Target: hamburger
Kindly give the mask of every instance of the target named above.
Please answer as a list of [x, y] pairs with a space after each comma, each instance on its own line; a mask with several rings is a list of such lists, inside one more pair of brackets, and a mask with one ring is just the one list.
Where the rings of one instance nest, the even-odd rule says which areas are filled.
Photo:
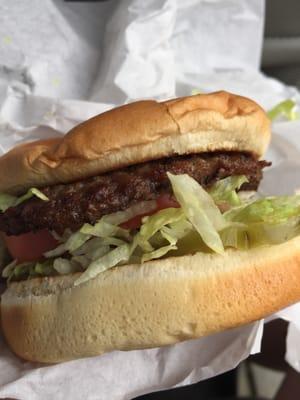
[[125, 105], [99, 115], [77, 126], [63, 137], [19, 145], [0, 158], [0, 231], [9, 254], [1, 274], [8, 286], [1, 298], [1, 313], [2, 329], [8, 344], [15, 353], [26, 360], [54, 363], [116, 350], [140, 349], [167, 345], [236, 327], [259, 319], [300, 299], [300, 243], [299, 230], [300, 196], [289, 196], [258, 198], [255, 193], [262, 177], [262, 170], [271, 164], [261, 159], [270, 141], [270, 123], [264, 111], [252, 100], [222, 91], [161, 102], [146, 100]]

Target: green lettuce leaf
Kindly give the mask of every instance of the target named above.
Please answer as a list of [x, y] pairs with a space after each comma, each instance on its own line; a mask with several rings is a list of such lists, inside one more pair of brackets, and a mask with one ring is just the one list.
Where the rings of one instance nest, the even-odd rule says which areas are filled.
[[27, 276], [28, 274], [31, 276], [32, 276], [36, 275], [34, 267], [35, 266], [34, 263], [29, 262], [25, 262], [20, 264], [19, 264], [15, 267], [13, 272], [13, 276], [12, 275], [8, 278], [10, 279], [13, 277], [17, 280]]
[[[78, 255], [72, 257], [71, 260], [73, 264], [78, 266], [79, 268], [79, 270], [85, 270], [91, 262], [92, 259], [86, 255]], [[109, 247], [108, 250], [105, 252], [102, 253], [104, 254], [109, 251]]]
[[127, 209], [127, 210], [114, 213], [107, 215], [102, 218], [102, 222], [103, 221], [109, 224], [115, 225], [119, 225], [123, 223], [128, 221], [138, 215], [146, 214], [151, 212], [156, 209], [157, 205], [156, 201], [154, 200], [152, 201], [144, 201], [136, 204]]
[[121, 228], [116, 225], [106, 222], [103, 217], [101, 220], [94, 225], [88, 224], [84, 224], [82, 228], [80, 229], [80, 233], [91, 236], [102, 237], [100, 238], [115, 236], [127, 236], [128, 232], [127, 230]]
[[232, 206], [236, 206], [241, 204], [241, 200], [239, 196], [236, 191], [239, 190], [242, 185], [248, 181], [247, 177], [242, 175], [243, 176], [231, 176], [216, 182], [209, 191], [209, 193], [217, 204], [220, 203], [225, 203]]
[[5, 212], [8, 208], [16, 206], [29, 199], [34, 196], [35, 196], [44, 201], [49, 201], [49, 198], [45, 195], [39, 190], [35, 188], [31, 188], [27, 191], [28, 192], [20, 197], [18, 197], [4, 193], [0, 193], [0, 211]]
[[56, 271], [61, 275], [63, 275], [73, 273], [77, 271], [76, 264], [70, 260], [62, 258], [56, 258], [53, 263], [53, 267], [55, 271]]
[[187, 219], [183, 219], [176, 222], [169, 223], [168, 226], [164, 226], [162, 229], [163, 232], [167, 232], [171, 236], [176, 239], [179, 240], [185, 237], [191, 232], [194, 230], [193, 226]]
[[79, 285], [95, 277], [100, 273], [105, 271], [117, 265], [121, 262], [125, 262], [129, 260], [130, 254], [130, 245], [126, 244], [115, 248], [105, 255], [94, 261], [88, 266], [86, 270], [75, 282], [75, 286]]
[[[146, 221], [145, 225], [148, 224], [150, 229], [145, 231], [145, 237], [149, 239], [152, 238], [151, 243], [156, 245], [157, 249], [147, 252], [142, 255], [141, 262], [143, 263], [150, 260], [160, 258], [167, 254], [169, 252], [177, 249], [176, 243], [177, 245], [178, 240], [186, 236], [193, 228], [189, 221], [187, 221], [179, 209], [168, 208], [170, 209], [163, 210], [159, 212], [159, 218], [152, 216]], [[169, 243], [168, 245], [164, 245], [164, 241]], [[149, 231], [152, 233], [149, 236]]]
[[163, 246], [156, 250], [151, 251], [153, 252], [146, 253], [142, 256], [141, 261], [143, 263], [147, 261], [149, 261], [153, 259], [157, 259], [162, 257], [170, 251], [172, 250], [176, 250], [178, 246], [174, 245], [170, 244], [170, 245]]
[[292, 217], [300, 215], [300, 195], [296, 195], [292, 196], [283, 196], [262, 198], [232, 209], [224, 213], [224, 216], [227, 221], [234, 221], [242, 223], [250, 223], [265, 222], [271, 224], [283, 222]]
[[224, 213], [224, 217], [230, 224], [228, 228], [221, 232], [221, 237], [225, 247], [233, 247], [243, 250], [252, 247], [263, 245], [279, 244], [292, 238], [299, 234], [300, 208], [300, 196], [286, 196], [270, 197], [254, 200], [236, 207]]
[[41, 262], [37, 262], [36, 264], [32, 263], [33, 264], [31, 268], [30, 266], [30, 275], [33, 276], [40, 276], [40, 275], [44, 276], [48, 276], [54, 274], [55, 272], [54, 264], [56, 260], [48, 260]]
[[167, 208], [159, 211], [155, 214], [151, 216], [143, 218], [143, 223], [140, 229], [140, 235], [141, 239], [146, 241], [150, 239], [157, 232], [163, 227], [168, 224], [170, 224], [182, 220], [184, 217], [183, 211], [179, 208]]
[[18, 205], [34, 196], [35, 196], [44, 201], [49, 201], [49, 199], [46, 195], [36, 188], [30, 188], [27, 192], [27, 193], [17, 199], [15, 205]]
[[73, 234], [70, 235], [66, 242], [59, 245], [54, 249], [44, 253], [45, 258], [50, 258], [59, 256], [67, 252], [71, 253], [79, 248], [86, 242], [91, 238], [91, 235], [86, 234], [81, 232], [82, 231], [78, 231]]
[[300, 230], [299, 217], [295, 217], [287, 220], [283, 222], [274, 223], [258, 223], [250, 224], [247, 228], [247, 234], [249, 242], [252, 247], [264, 245], [280, 244], [300, 234]]
[[0, 209], [3, 213], [4, 212], [9, 208], [15, 205], [16, 201], [17, 201], [17, 197], [4, 193], [0, 193]]
[[270, 119], [273, 120], [282, 115], [283, 116], [288, 120], [295, 120], [300, 118], [300, 114], [295, 111], [296, 104], [297, 105], [293, 100], [289, 99], [279, 103], [270, 110], [269, 110], [267, 114]]
[[8, 281], [15, 279], [15, 280], [24, 279], [29, 276], [31, 277], [44, 276], [48, 276], [52, 275], [56, 272], [53, 268], [53, 260], [48, 260], [35, 263], [36, 262], [24, 262], [17, 265], [17, 260], [13, 260], [11, 263], [6, 266], [2, 272], [2, 276], [9, 279]]
[[12, 275], [17, 264], [17, 260], [15, 259], [12, 261], [7, 265], [6, 265], [2, 271], [2, 277], [4, 278], [8, 278]]
[[242, 226], [232, 225], [234, 226], [229, 226], [220, 232], [220, 234], [224, 247], [227, 248], [229, 247], [234, 248], [241, 250], [247, 250], [250, 246], [249, 239], [247, 231], [247, 226]]
[[[84, 256], [88, 257], [91, 261], [96, 260], [109, 252], [111, 249], [110, 245], [106, 244], [103, 243], [102, 245], [92, 251], [87, 252]], [[123, 242], [121, 242], [117, 245], [126, 244]]]
[[192, 178], [186, 174], [180, 175], [173, 175], [168, 172], [168, 176], [171, 182], [174, 194], [184, 213], [187, 218], [191, 223], [199, 234], [207, 246], [218, 253], [222, 253], [224, 249], [218, 230], [222, 229], [226, 226], [226, 222], [219, 209], [216, 205], [212, 197]]
[[144, 217], [142, 221], [142, 225], [139, 232], [135, 236], [131, 248], [131, 254], [139, 247], [144, 253], [148, 253], [154, 251], [154, 247], [162, 247], [164, 244], [164, 238], [160, 235], [160, 230], [167, 225], [182, 220], [184, 217], [182, 210], [178, 208], [167, 208], [159, 211], [155, 214], [148, 217]]
[[85, 243], [91, 238], [91, 235], [86, 234], [81, 232], [82, 231], [78, 231], [70, 236], [65, 244], [65, 249], [71, 253], [80, 247]]

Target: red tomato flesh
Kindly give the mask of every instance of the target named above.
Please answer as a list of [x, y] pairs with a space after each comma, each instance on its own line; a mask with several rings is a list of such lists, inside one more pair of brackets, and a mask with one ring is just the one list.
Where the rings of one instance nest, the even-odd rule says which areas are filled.
[[145, 216], [153, 215], [154, 214], [160, 210], [167, 208], [173, 207], [176, 208], [180, 207], [180, 206], [177, 201], [167, 194], [165, 194], [156, 199], [156, 208], [149, 212], [144, 214], [138, 215], [127, 221], [121, 224], [120, 226], [125, 229], [136, 229], [140, 227], [142, 222], [142, 218]]
[[16, 236], [8, 236], [4, 234], [4, 239], [7, 247], [10, 253], [13, 258], [18, 260], [18, 262], [36, 261], [42, 258], [44, 252], [54, 249], [58, 245], [58, 241], [52, 236], [48, 230], [44, 229], [36, 232], [31, 232], [23, 234]]

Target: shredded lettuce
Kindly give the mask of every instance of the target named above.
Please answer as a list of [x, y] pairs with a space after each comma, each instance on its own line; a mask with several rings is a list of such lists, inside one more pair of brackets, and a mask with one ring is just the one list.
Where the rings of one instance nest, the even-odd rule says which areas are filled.
[[220, 234], [224, 247], [227, 248], [229, 247], [234, 248], [241, 250], [246, 250], [248, 249], [250, 245], [249, 243], [249, 239], [246, 226], [242, 226], [232, 225], [234, 226], [229, 226], [220, 232]]
[[114, 236], [126, 238], [129, 238], [129, 231], [125, 229], [121, 228], [117, 225], [109, 223], [105, 221], [104, 216], [99, 222], [94, 225], [88, 224], [84, 224], [82, 228], [80, 229], [80, 233], [84, 235], [94, 236], [102, 238], [105, 238]]
[[39, 262], [38, 262], [30, 267], [31, 269], [31, 275], [35, 276], [38, 275], [46, 276], [51, 275], [54, 273], [55, 273], [54, 264], [57, 261], [55, 260], [45, 260], [47, 261]]
[[66, 242], [61, 244], [57, 247], [56, 248], [45, 253], [44, 256], [47, 258], [56, 257], [61, 255], [69, 251], [71, 253], [79, 248], [86, 242], [91, 238], [91, 235], [85, 234], [80, 231], [79, 231], [69, 236], [69, 237]]
[[146, 214], [155, 210], [157, 206], [156, 201], [152, 200], [154, 201], [144, 201], [134, 205], [126, 210], [107, 215], [102, 218], [102, 222], [103, 221], [109, 224], [115, 225], [119, 225], [133, 218], [138, 215]]
[[15, 205], [18, 205], [34, 196], [35, 196], [44, 201], [49, 201], [49, 199], [46, 195], [36, 188], [30, 188], [27, 192], [27, 193], [17, 199]]
[[[170, 223], [168, 226], [164, 226], [161, 230], [162, 234], [166, 235], [167, 234], [174, 239], [179, 240], [185, 237], [190, 233], [193, 231], [193, 226], [186, 218], [183, 219], [179, 221]], [[172, 244], [173, 243], [169, 240], [170, 244]]]
[[86, 270], [75, 282], [76, 286], [81, 284], [95, 277], [100, 273], [115, 266], [121, 262], [125, 262], [129, 260], [130, 254], [130, 245], [126, 244], [115, 248], [105, 255], [94, 261], [88, 266]]
[[173, 257], [198, 252], [214, 252], [221, 253], [227, 248], [246, 250], [253, 247], [281, 243], [300, 234], [300, 195], [259, 198], [241, 196], [237, 192], [248, 179], [244, 176], [234, 176], [219, 181], [208, 191], [204, 190], [195, 180], [187, 175], [173, 175], [168, 173], [175, 197], [180, 207], [163, 209], [150, 216], [143, 217], [139, 231], [129, 231], [118, 226], [134, 216], [153, 211], [154, 202], [144, 202], [127, 210], [104, 216], [95, 225], [85, 224], [76, 232], [67, 232], [59, 238], [60, 243], [57, 248], [44, 254], [46, 259], [36, 263], [30, 262], [18, 264], [15, 260], [5, 267], [2, 274], [5, 278], [16, 280], [30, 277], [68, 274], [77, 271], [83, 272], [74, 284], [79, 285], [93, 278], [107, 269], [130, 263], [140, 264], [150, 260], [164, 257], [171, 252]]
[[268, 117], [272, 120], [276, 119], [277, 117], [282, 116], [284, 117], [288, 120], [295, 120], [300, 118], [300, 115], [295, 110], [297, 104], [293, 101], [293, 100], [290, 99], [283, 101], [278, 104], [268, 111]]
[[[172, 247], [165, 246], [167, 240], [168, 233], [164, 234], [163, 231], [167, 226], [181, 221], [184, 219], [184, 215], [181, 209], [177, 208], [168, 208], [163, 210], [162, 210], [151, 216], [143, 218], [143, 223], [138, 233], [134, 238], [131, 248], [131, 253], [133, 253], [140, 248], [143, 254], [142, 255], [141, 262], [147, 261], [153, 258], [161, 257], [171, 250], [175, 248], [176, 238], [172, 238]], [[161, 249], [161, 251], [157, 250]]]
[[44, 201], [49, 201], [49, 198], [45, 195], [39, 190], [35, 188], [30, 188], [27, 192], [27, 193], [19, 197], [18, 197], [4, 193], [0, 193], [0, 211], [5, 212], [8, 208], [16, 206], [29, 199], [34, 196], [35, 196]]
[[104, 247], [103, 244], [103, 239], [101, 238], [94, 237], [86, 242], [81, 246], [72, 252], [72, 255], [77, 256], [88, 254], [92, 254], [100, 248]]
[[59, 245], [59, 246], [52, 250], [45, 252], [44, 255], [47, 258], [55, 257], [59, 256], [63, 254], [67, 251], [66, 249], [66, 245], [67, 244], [63, 243]]
[[[94, 249], [93, 251], [88, 251], [90, 252], [85, 253], [85, 256], [89, 258], [91, 261], [95, 260], [109, 252], [111, 248], [109, 244], [103, 243], [102, 242], [101, 247], [99, 244], [99, 247]], [[119, 246], [126, 243], [121, 241], [117, 243], [111, 243], [111, 245], [118, 246]], [[117, 240], [119, 239], [114, 239]]]
[[[85, 255], [80, 255], [76, 256], [73, 256], [71, 259], [72, 263], [80, 268], [85, 270], [91, 262], [91, 258], [89, 256]], [[103, 252], [103, 254], [104, 254], [110, 250], [106, 250], [108, 251]]]
[[284, 222], [270, 223], [265, 223], [251, 224], [248, 226], [247, 233], [251, 247], [274, 244], [279, 244], [284, 242], [298, 235], [300, 231], [299, 217], [295, 218], [289, 219]]
[[43, 262], [24, 262], [17, 265], [17, 260], [14, 260], [4, 268], [2, 272], [2, 276], [8, 279], [8, 281], [14, 279], [18, 280], [19, 279], [23, 279], [29, 276], [31, 277], [42, 276], [47, 276], [51, 275], [56, 272], [53, 269], [53, 260], [47, 260]]
[[17, 197], [4, 193], [0, 193], [0, 209], [3, 213], [4, 212], [9, 208], [15, 205], [16, 201], [17, 201]]
[[[17, 279], [19, 279], [28, 274], [31, 276], [35, 275], [35, 268], [34, 270], [35, 265], [33, 263], [27, 262], [22, 263], [17, 265], [16, 266], [13, 272], [13, 276]], [[12, 274], [9, 278], [10, 279], [12, 278]]]
[[17, 260], [15, 259], [12, 261], [7, 265], [6, 265], [2, 271], [2, 277], [7, 278], [9, 278], [14, 271], [15, 268], [17, 264]]
[[209, 193], [217, 204], [221, 204], [225, 203], [232, 206], [236, 206], [241, 204], [241, 200], [237, 192], [241, 187], [245, 183], [249, 180], [244, 176], [231, 176], [224, 179], [217, 181], [213, 186], [209, 192]]
[[80, 231], [78, 231], [69, 237], [67, 241], [65, 246], [67, 251], [72, 252], [79, 248], [81, 246], [88, 240], [90, 239], [91, 235], [85, 234]]
[[233, 221], [247, 224], [252, 223], [265, 222], [270, 224], [281, 223], [292, 217], [300, 215], [300, 195], [296, 195], [292, 196], [287, 196], [269, 197], [258, 199], [254, 201], [232, 209], [224, 213], [224, 216], [227, 221]]
[[76, 272], [76, 266], [72, 260], [70, 260], [62, 258], [56, 258], [53, 263], [53, 267], [60, 275], [69, 274], [73, 272]]
[[[142, 263], [153, 259], [160, 258], [172, 250], [176, 250], [177, 248], [176, 244], [181, 235], [188, 233], [187, 226], [191, 227], [191, 225], [185, 218], [183, 211], [178, 208], [167, 208], [169, 209], [162, 210], [151, 216], [143, 218], [143, 224], [138, 235], [136, 235], [132, 250], [133, 252], [136, 246], [140, 246], [144, 253], [141, 258]], [[177, 232], [173, 232], [171, 226], [175, 225], [177, 229]], [[182, 227], [180, 231], [178, 224]], [[165, 245], [167, 241], [169, 244]], [[155, 249], [154, 247], [159, 247]]]
[[180, 175], [173, 175], [168, 173], [176, 200], [179, 202], [186, 217], [192, 224], [207, 246], [218, 253], [222, 253], [224, 248], [218, 231], [226, 226], [226, 222], [219, 209], [210, 195], [192, 178], [186, 174]]
[[150, 260], [160, 258], [172, 250], [176, 250], [178, 246], [170, 244], [159, 248], [159, 249], [151, 251], [153, 252], [146, 253], [142, 256], [141, 261], [143, 263]]
[[168, 208], [163, 210], [159, 211], [155, 214], [149, 217], [144, 217], [142, 227], [141, 225], [139, 236], [141, 241], [147, 241], [157, 232], [163, 227], [168, 224], [180, 221], [185, 217], [182, 210], [178, 208]]

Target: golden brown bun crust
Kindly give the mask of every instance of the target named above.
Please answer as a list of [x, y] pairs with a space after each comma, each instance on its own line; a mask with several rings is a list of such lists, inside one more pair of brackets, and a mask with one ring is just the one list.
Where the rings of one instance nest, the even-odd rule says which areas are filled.
[[245, 151], [260, 157], [265, 151], [270, 139], [270, 123], [264, 111], [252, 100], [222, 91], [209, 94], [202, 94], [163, 102], [149, 101], [140, 101], [117, 108], [99, 115], [77, 126], [62, 138], [34, 142], [17, 147], [0, 158], [0, 192], [15, 193], [20, 194], [30, 187], [37, 187], [73, 181], [149, 160], [176, 155], [212, 151]]
[[23, 358], [34, 361], [47, 362], [58, 362], [86, 356], [90, 356], [117, 349], [125, 350], [161, 346], [218, 332], [257, 320], [282, 308], [300, 300], [300, 236], [283, 244], [258, 248], [247, 251], [226, 251], [224, 255], [198, 253], [194, 255], [148, 262], [141, 266], [133, 265], [120, 267], [104, 272], [92, 280], [80, 286], [73, 287], [75, 276], [43, 279], [38, 279], [12, 284], [2, 297], [2, 325], [5, 336], [13, 351]]

